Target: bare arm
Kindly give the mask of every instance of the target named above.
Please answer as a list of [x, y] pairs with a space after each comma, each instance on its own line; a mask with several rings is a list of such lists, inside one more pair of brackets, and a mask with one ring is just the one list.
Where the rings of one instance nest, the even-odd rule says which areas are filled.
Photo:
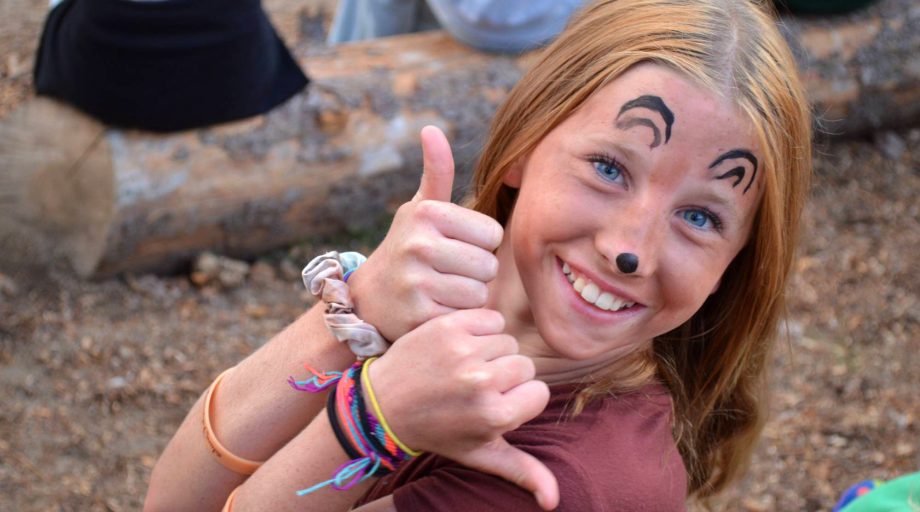
[[[293, 391], [286, 381], [289, 375], [304, 376], [303, 362], [327, 371], [346, 369], [354, 360], [353, 354], [330, 335], [323, 322], [321, 305], [317, 305], [240, 363], [222, 382], [214, 397], [212, 412], [214, 430], [222, 444], [231, 452], [246, 459], [261, 461], [268, 459], [309, 424], [325, 404], [326, 393], [311, 394]], [[144, 510], [197, 511], [220, 510], [230, 492], [246, 478], [224, 468], [212, 454], [202, 431], [203, 401], [201, 397], [194, 405], [159, 459], [152, 474]]]
[[[408, 446], [448, 457], [463, 465], [502, 477], [536, 493], [539, 504], [548, 510], [558, 504], [558, 491], [555, 479], [546, 467], [534, 457], [508, 444], [501, 435], [539, 414], [545, 405], [550, 393], [544, 382], [533, 380], [534, 368], [531, 359], [517, 354], [517, 342], [511, 337], [501, 333], [504, 321], [498, 312], [480, 309], [459, 311], [431, 320], [397, 340], [381, 358], [365, 370], [362, 382], [373, 382], [380, 408], [394, 432]], [[306, 429], [299, 433], [240, 487], [233, 504], [233, 512], [306, 510], [328, 512], [347, 510], [372, 484], [370, 479], [347, 490], [335, 490], [327, 486], [304, 496], [297, 496], [297, 491], [327, 480], [349, 460], [336, 440], [326, 414], [318, 414]], [[373, 504], [385, 508], [387, 502]]]

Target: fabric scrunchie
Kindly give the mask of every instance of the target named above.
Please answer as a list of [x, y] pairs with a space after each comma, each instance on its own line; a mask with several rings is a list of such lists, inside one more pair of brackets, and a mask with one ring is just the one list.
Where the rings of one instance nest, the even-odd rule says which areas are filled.
[[339, 253], [334, 250], [312, 259], [302, 271], [303, 280], [307, 289], [326, 304], [324, 316], [325, 322], [330, 331], [337, 340], [348, 343], [350, 350], [361, 360], [384, 353], [389, 345], [375, 327], [360, 319], [354, 312], [354, 304], [351, 298], [349, 287], [345, 279], [345, 274], [353, 271], [366, 261], [366, 257], [356, 252]]

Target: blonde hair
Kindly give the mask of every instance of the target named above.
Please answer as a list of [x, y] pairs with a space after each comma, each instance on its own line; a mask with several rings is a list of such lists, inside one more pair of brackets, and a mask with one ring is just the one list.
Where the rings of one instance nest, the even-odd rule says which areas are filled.
[[505, 173], [593, 94], [638, 62], [656, 62], [686, 74], [711, 92], [728, 97], [751, 120], [762, 151], [763, 194], [748, 243], [726, 270], [719, 289], [686, 324], [654, 340], [651, 353], [637, 354], [608, 376], [585, 387], [577, 410], [588, 400], [632, 387], [645, 375], [654, 374], [669, 387], [674, 399], [675, 437], [688, 471], [690, 495], [701, 498], [715, 494], [743, 472], [762, 427], [765, 365], [784, 309], [784, 293], [793, 258], [799, 222], [810, 178], [811, 154], [811, 117], [793, 57], [775, 24], [770, 7], [760, 2], [737, 0], [612, 0], [595, 2], [583, 9], [510, 93], [494, 119], [489, 138], [475, 172], [473, 195], [468, 205], [506, 224], [514, 204], [517, 191], [501, 183]]

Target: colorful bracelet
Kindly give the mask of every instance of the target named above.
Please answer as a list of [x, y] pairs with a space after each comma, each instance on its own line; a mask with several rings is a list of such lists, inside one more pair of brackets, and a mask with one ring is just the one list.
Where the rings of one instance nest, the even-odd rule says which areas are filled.
[[[327, 412], [330, 425], [337, 440], [350, 460], [338, 468], [331, 479], [297, 492], [299, 497], [329, 485], [338, 490], [345, 490], [369, 478], [388, 474], [393, 471], [403, 462], [421, 454], [404, 445], [393, 433], [383, 417], [375, 395], [372, 399], [371, 408], [366, 405], [365, 396], [372, 396], [373, 391], [367, 370], [376, 357], [363, 361], [358, 361], [345, 371], [321, 373], [307, 365], [307, 369], [314, 375], [309, 379], [299, 382], [290, 377], [289, 382], [298, 391], [319, 392], [335, 383], [327, 398]], [[322, 382], [323, 387], [302, 384]]]
[[216, 458], [219, 463], [229, 470], [242, 475], [252, 475], [263, 463], [242, 458], [233, 454], [222, 445], [218, 439], [212, 427], [211, 411], [213, 406], [213, 397], [223, 377], [233, 370], [236, 367], [231, 367], [220, 374], [212, 383], [208, 389], [204, 400], [203, 413], [203, 430], [211, 452]]
[[357, 317], [354, 312], [354, 308], [346, 278], [366, 260], [364, 256], [355, 252], [340, 253], [333, 251], [314, 258], [303, 270], [302, 277], [307, 289], [326, 304], [324, 320], [331, 333], [340, 341], [348, 343], [350, 349], [361, 359], [381, 354], [386, 351], [389, 345], [376, 328]]
[[[372, 405], [375, 414], [387, 437], [393, 441], [397, 447], [411, 457], [416, 457], [422, 454], [410, 448], [401, 442], [389, 426], [384, 417], [381, 410], [369, 378], [364, 379], [366, 393]], [[371, 364], [378, 358], [375, 357], [368, 360], [364, 366], [364, 372], [368, 372]]]

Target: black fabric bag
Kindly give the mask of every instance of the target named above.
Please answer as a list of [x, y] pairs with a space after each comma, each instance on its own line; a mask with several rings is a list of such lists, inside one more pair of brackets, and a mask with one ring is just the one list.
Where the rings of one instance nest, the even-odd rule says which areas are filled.
[[65, 0], [49, 13], [45, 23], [35, 66], [36, 93], [62, 99], [109, 125], [158, 131], [178, 131], [248, 117], [266, 112], [302, 90], [308, 80], [278, 36], [257, 0], [173, 0], [150, 2], [115, 0]]

